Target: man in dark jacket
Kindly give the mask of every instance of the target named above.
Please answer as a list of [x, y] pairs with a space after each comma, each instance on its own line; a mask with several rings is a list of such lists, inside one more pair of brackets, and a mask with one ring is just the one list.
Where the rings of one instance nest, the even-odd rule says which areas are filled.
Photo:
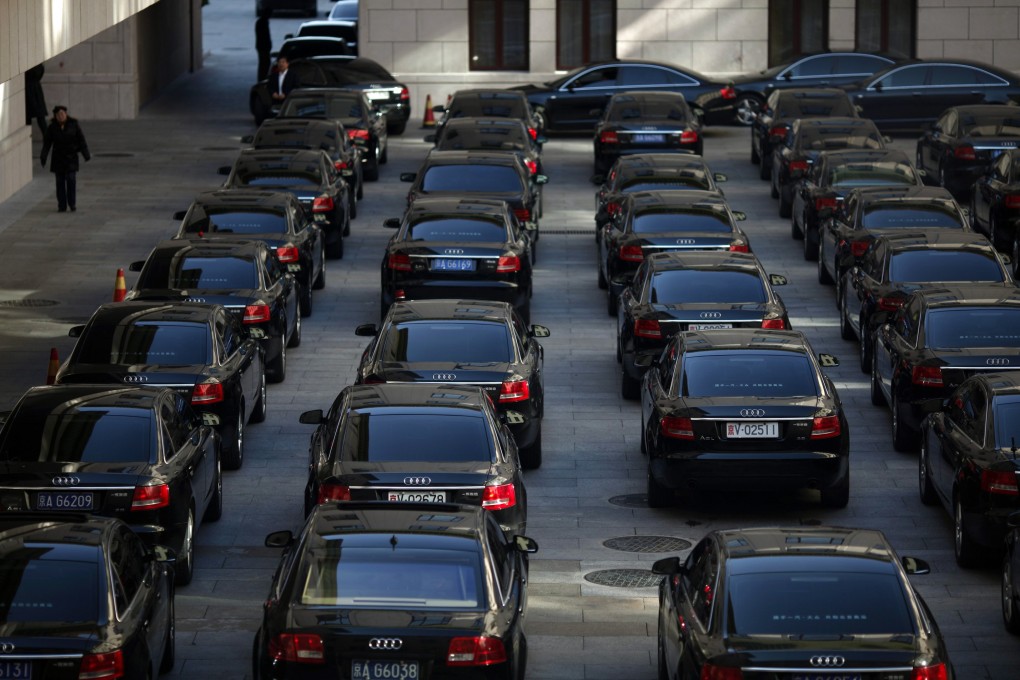
[[272, 45], [269, 21], [269, 10], [261, 10], [255, 23], [255, 45], [258, 58], [258, 75], [255, 82], [259, 82], [267, 77], [269, 74]]
[[50, 168], [55, 175], [58, 206], [59, 212], [65, 212], [68, 206], [72, 212], [76, 210], [76, 174], [79, 168], [78, 153], [88, 162], [91, 156], [85, 139], [77, 120], [68, 116], [66, 107], [58, 105], [53, 110], [54, 115], [46, 131], [40, 159], [43, 167], [51, 148], [53, 152]]

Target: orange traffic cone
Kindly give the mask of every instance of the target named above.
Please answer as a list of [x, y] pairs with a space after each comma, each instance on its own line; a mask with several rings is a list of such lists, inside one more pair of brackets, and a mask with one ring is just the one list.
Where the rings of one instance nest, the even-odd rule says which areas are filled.
[[424, 117], [422, 125], [423, 128], [435, 127], [436, 123], [432, 105], [431, 95], [429, 93], [426, 100]]
[[51, 348], [46, 380], [46, 385], [54, 385], [59, 366], [59, 362], [58, 353], [56, 348]]
[[113, 294], [113, 301], [116, 302], [124, 301], [126, 296], [126, 288], [125, 277], [123, 268], [118, 268], [116, 273], [115, 286]]

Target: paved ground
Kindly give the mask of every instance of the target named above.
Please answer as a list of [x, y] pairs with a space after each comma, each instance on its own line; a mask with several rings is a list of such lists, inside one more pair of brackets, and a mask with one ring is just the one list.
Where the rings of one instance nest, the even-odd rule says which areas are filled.
[[[870, 405], [865, 378], [855, 367], [855, 346], [839, 339], [832, 291], [816, 283], [813, 264], [804, 262], [748, 156], [746, 130], [709, 129], [704, 149], [713, 169], [728, 174], [727, 194], [734, 208], [748, 213], [747, 230], [768, 271], [787, 275], [791, 284], [782, 290], [796, 327], [808, 333], [817, 350], [841, 355], [844, 365], [832, 371], [849, 412], [853, 441], [851, 504], [845, 511], [824, 511], [809, 493], [793, 498], [768, 495], [724, 497], [694, 508], [651, 510], [643, 506], [644, 464], [638, 445], [639, 405], [620, 399], [613, 322], [605, 313], [605, 295], [595, 287], [590, 141], [556, 138], [545, 147], [549, 175], [532, 317], [554, 332], [545, 342], [547, 399], [544, 466], [526, 476], [530, 503], [529, 532], [542, 546], [531, 569], [528, 678], [654, 678], [656, 590], [593, 585], [584, 576], [607, 567], [645, 569], [666, 552], [632, 553], [604, 546], [613, 537], [661, 536], [695, 541], [710, 529], [747, 525], [827, 523], [883, 529], [900, 552], [930, 560], [934, 573], [915, 580], [946, 635], [960, 678], [1015, 678], [1020, 664], [1020, 645], [1002, 629], [999, 612], [997, 569], [959, 571], [952, 558], [950, 521], [940, 509], [922, 507], [917, 497], [915, 459], [892, 451], [888, 414]], [[51, 346], [65, 358], [73, 345], [66, 329], [87, 319], [95, 306], [110, 299], [116, 268], [144, 258], [152, 245], [175, 230], [170, 214], [186, 207], [195, 193], [218, 185], [217, 167], [232, 162], [240, 137], [253, 131], [245, 103], [254, 68], [251, 0], [213, 0], [205, 11], [206, 69], [180, 80], [135, 121], [120, 123], [81, 121], [95, 156], [80, 172], [78, 213], [57, 214], [50, 173], [39, 168], [32, 184], [0, 206], [0, 373], [0, 408], [9, 408], [25, 389], [44, 380]], [[250, 428], [245, 469], [226, 476], [224, 519], [199, 529], [196, 580], [177, 594], [178, 638], [176, 676], [197, 679], [247, 676], [251, 641], [279, 552], [262, 547], [263, 536], [274, 529], [299, 528], [309, 427], [297, 423], [300, 411], [327, 406], [342, 386], [350, 382], [365, 341], [352, 335], [356, 325], [377, 318], [378, 264], [388, 233], [381, 220], [401, 214], [407, 187], [397, 181], [398, 172], [415, 170], [427, 148], [413, 126], [394, 141], [380, 182], [368, 185], [343, 261], [330, 261], [327, 288], [316, 294], [314, 316], [306, 320], [302, 347], [291, 354], [287, 382], [270, 387], [268, 421]], [[274, 44], [298, 25], [299, 19], [273, 19]], [[415, 102], [414, 121], [420, 120], [422, 103]], [[896, 140], [909, 151], [912, 140]]]

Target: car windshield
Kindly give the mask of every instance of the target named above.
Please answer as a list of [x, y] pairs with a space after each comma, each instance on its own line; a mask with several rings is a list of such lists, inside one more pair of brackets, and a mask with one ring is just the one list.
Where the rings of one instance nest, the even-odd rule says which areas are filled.
[[225, 212], [221, 213], [197, 210], [193, 215], [191, 221], [184, 226], [183, 232], [187, 234], [211, 234], [215, 233], [226, 234], [287, 234], [287, 222], [284, 214], [270, 211]]
[[76, 348], [76, 360], [77, 364], [148, 365], [205, 365], [211, 363], [211, 342], [209, 329], [203, 324], [170, 322], [141, 322], [119, 325], [107, 324], [94, 324], [80, 340]]
[[334, 606], [363, 609], [479, 609], [483, 607], [484, 586], [482, 582], [480, 560], [477, 551], [457, 550], [435, 550], [401, 547], [402, 537], [393, 534], [394, 546], [376, 547], [344, 546], [345, 539], [341, 538], [326, 541], [323, 547], [310, 550], [302, 578], [300, 603], [311, 606]]
[[975, 137], [1003, 136], [1014, 137], [1020, 136], [1020, 114], [1003, 112], [994, 114], [965, 114], [960, 117], [960, 129], [961, 135]]
[[821, 151], [848, 148], [881, 149], [886, 145], [877, 129], [861, 126], [824, 127], [820, 126], [805, 126], [800, 129], [799, 149]]
[[1013, 450], [1020, 444], [1020, 396], [1010, 396], [996, 397], [993, 402], [993, 414], [995, 427], [996, 448], [1007, 448]]
[[8, 423], [0, 459], [15, 462], [94, 463], [149, 463], [156, 448], [156, 435], [150, 413], [114, 408], [90, 407], [76, 408], [69, 403], [62, 406], [62, 410], [51, 410], [51, 406], [32, 408], [27, 404], [19, 410], [16, 418]]
[[239, 171], [236, 176], [236, 183], [241, 186], [280, 188], [311, 187], [317, 189], [322, 185], [321, 176], [317, 168], [313, 167], [305, 171], [294, 171], [288, 170], [266, 171], [261, 170], [249, 171]]
[[733, 231], [727, 215], [724, 211], [707, 210], [699, 211], [692, 210], [681, 212], [651, 212], [638, 215], [632, 222], [632, 231], [637, 234], [658, 233], [695, 232], [729, 233]]
[[506, 226], [501, 222], [455, 218], [438, 218], [420, 221], [409, 226], [406, 236], [407, 241], [449, 241], [472, 242], [507, 242], [507, 233]]
[[964, 229], [959, 212], [949, 206], [933, 205], [894, 205], [887, 204], [870, 207], [865, 209], [861, 225], [866, 229], [933, 228], [941, 228]]
[[95, 559], [95, 549], [73, 546], [88, 554], [78, 560], [63, 558], [57, 555], [67, 552], [70, 546], [57, 546], [26, 541], [22, 544], [0, 553], [0, 583], [5, 584], [0, 596], [0, 624], [92, 624], [106, 619], [106, 614], [100, 612], [99, 577], [99, 565]]
[[259, 279], [255, 262], [251, 259], [236, 257], [186, 257], [172, 270], [169, 289], [204, 289], [208, 290], [231, 289], [259, 289]]
[[848, 97], [831, 95], [827, 97], [814, 97], [807, 99], [785, 97], [780, 100], [776, 114], [776, 118], [786, 118], [791, 119], [813, 117], [835, 117], [839, 116], [856, 117], [857, 112]]
[[492, 462], [492, 448], [487, 434], [486, 421], [477, 413], [466, 415], [433, 412], [417, 414], [399, 413], [354, 413], [346, 418], [342, 435], [341, 459], [362, 462], [404, 462], [427, 463], [480, 461]]
[[871, 163], [854, 163], [836, 166], [830, 169], [829, 182], [832, 187], [844, 189], [849, 189], [855, 187], [900, 185], [914, 185], [918, 184], [917, 176], [912, 166], [906, 162], [873, 162]]
[[514, 355], [508, 328], [503, 323], [459, 321], [441, 322], [420, 321], [400, 324], [390, 328], [380, 340], [379, 360], [385, 362], [406, 362], [413, 363], [436, 362], [448, 362], [464, 364], [486, 364], [507, 363], [512, 361]]
[[1006, 308], [973, 307], [969, 308], [958, 308], [936, 309], [928, 312], [925, 324], [925, 346], [934, 349], [1020, 347], [1020, 309]]
[[421, 187], [422, 192], [497, 193], [512, 193], [519, 194], [524, 191], [524, 186], [520, 175], [514, 167], [501, 165], [435, 165], [426, 170]]
[[818, 385], [811, 363], [805, 355], [773, 352], [769, 353], [742, 351], [723, 351], [719, 352], [697, 352], [688, 354], [683, 360], [682, 397], [791, 397], [818, 396]]
[[280, 117], [328, 118], [341, 120], [345, 124], [357, 123], [363, 119], [365, 113], [361, 98], [357, 96], [339, 96], [323, 97], [297, 96], [291, 95], [285, 101], [281, 108]]
[[686, 107], [682, 101], [636, 99], [632, 97], [617, 97], [612, 102], [607, 117], [609, 121], [620, 122], [642, 120], [666, 120], [678, 122], [686, 122], [689, 118]]
[[994, 253], [952, 250], [919, 249], [893, 252], [889, 266], [889, 281], [894, 283], [903, 282], [951, 282], [962, 281], [989, 282], [1001, 282], [1005, 280], [1003, 269]]
[[653, 273], [649, 295], [649, 302], [653, 304], [716, 303], [723, 305], [746, 303], [764, 303], [767, 299], [764, 283], [757, 272], [732, 271], [707, 269], [695, 270], [670, 270]]

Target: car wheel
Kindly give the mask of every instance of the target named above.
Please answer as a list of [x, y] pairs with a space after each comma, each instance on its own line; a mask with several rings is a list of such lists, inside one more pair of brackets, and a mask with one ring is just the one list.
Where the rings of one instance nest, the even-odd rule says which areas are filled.
[[885, 406], [886, 400], [881, 390], [877, 367], [877, 361], [873, 357], [872, 362], [872, 366], [870, 382], [870, 396], [872, 405], [880, 407]]
[[622, 344], [619, 332], [617, 336], [616, 351], [616, 357], [617, 363], [622, 363]]
[[266, 376], [264, 367], [259, 378], [260, 382], [257, 400], [254, 408], [249, 417], [249, 423], [259, 423], [264, 422], [267, 414], [267, 399]]
[[771, 154], [762, 154], [759, 169], [759, 177], [761, 180], [768, 181], [771, 179]]
[[381, 154], [378, 156], [379, 160], [379, 165], [388, 163], [388, 144], [381, 146]]
[[830, 285], [834, 283], [834, 280], [825, 266], [825, 254], [820, 242], [817, 264], [817, 279], [820, 284], [826, 285]]
[[337, 234], [336, 240], [332, 242], [327, 241], [324, 247], [326, 257], [333, 259], [342, 259], [344, 254], [344, 245], [342, 233]]
[[838, 509], [844, 508], [848, 505], [850, 485], [849, 472], [833, 486], [829, 488], [820, 490], [820, 501], [822, 506], [827, 508]]
[[364, 180], [363, 176], [358, 177], [356, 185], [356, 200], [362, 200], [364, 196]]
[[301, 285], [299, 291], [299, 301], [302, 317], [310, 317], [313, 312], [313, 308], [312, 291], [311, 286]]
[[944, 188], [946, 188], [947, 177], [945, 169], [944, 163], [940, 161], [938, 168], [938, 185]]
[[601, 262], [597, 266], [597, 280], [598, 288], [604, 290], [608, 289], [608, 282], [602, 269]]
[[296, 309], [296, 317], [293, 331], [287, 343], [288, 348], [296, 348], [300, 346], [302, 341], [302, 313], [300, 305]]
[[617, 316], [618, 310], [618, 297], [614, 294], [612, 290], [609, 290], [607, 295], [608, 301], [607, 308], [607, 312], [609, 316]]
[[737, 124], [745, 126], [750, 126], [755, 119], [756, 115], [760, 108], [760, 103], [758, 99], [752, 95], [745, 94], [738, 97], [734, 104], [734, 119]]
[[919, 493], [921, 503], [928, 506], [935, 505], [937, 498], [930, 476], [931, 473], [930, 468], [926, 433], [922, 433], [919, 457], [918, 471]]
[[647, 440], [647, 428], [643, 423], [642, 426], [640, 436], [640, 451], [642, 455], [647, 455], [648, 451]]
[[803, 256], [806, 261], [814, 261], [818, 259], [819, 255], [819, 247], [817, 237], [812, 238], [811, 230], [805, 226], [803, 230]]
[[203, 522], [214, 522], [219, 520], [222, 516], [222, 502], [223, 498], [222, 471], [220, 461], [216, 462], [216, 478], [214, 486], [213, 495], [207, 508], [203, 516]]
[[194, 568], [194, 533], [195, 523], [194, 508], [189, 506], [185, 529], [181, 544], [178, 550], [175, 565], [175, 583], [182, 586], [189, 584], [193, 578]]
[[244, 404], [241, 400], [236, 411], [235, 424], [229, 439], [225, 444], [222, 450], [222, 457], [224, 468], [231, 470], [236, 470], [241, 468], [243, 464], [244, 442]]
[[345, 236], [349, 235], [350, 231], [350, 220], [357, 218], [357, 201], [355, 196], [354, 200], [350, 200], [349, 205], [349, 218], [346, 222], [344, 234]]
[[1015, 635], [1020, 635], [1020, 614], [1017, 610], [1017, 603], [1013, 585], [1011, 551], [1006, 550], [1004, 554], [1001, 572], [1001, 590], [1003, 623], [1007, 631]]
[[379, 178], [379, 152], [378, 145], [363, 166], [363, 176], [366, 181], [377, 181]]
[[841, 301], [839, 313], [839, 325], [841, 338], [845, 340], [854, 340], [856, 336], [851, 325], [847, 317], [845, 296]]
[[640, 396], [640, 381], [632, 377], [625, 370], [621, 370], [621, 396], [627, 400], [637, 400]]
[[964, 523], [962, 504], [957, 493], [954, 499], [953, 511], [954, 529], [954, 553], [957, 563], [961, 567], [966, 568], [979, 565], [982, 560], [983, 552], [980, 547], [967, 532]]
[[311, 287], [315, 290], [320, 290], [324, 288], [326, 284], [326, 265], [325, 250], [323, 249], [320, 253], [320, 263], [319, 272], [314, 281]]
[[525, 469], [537, 469], [541, 466], [542, 460], [542, 431], [540, 422], [538, 432], [535, 439], [531, 445], [519, 451], [519, 455], [522, 467]]
[[166, 636], [164, 644], [163, 654], [160, 662], [159, 671], [162, 675], [172, 670], [175, 664], [175, 651], [176, 635], [174, 598], [170, 597], [167, 604], [168, 608], [168, 616]]
[[[859, 352], [860, 368], [861, 372], [866, 374], [870, 372], [872, 368], [872, 358], [874, 351], [873, 340], [868, 332], [867, 319], [862, 314], [859, 318], [858, 334], [859, 342]], [[844, 295], [848, 294], [844, 291]]]
[[267, 379], [273, 383], [280, 383], [285, 380], [287, 367], [286, 344], [282, 338], [278, 338], [279, 348], [279, 352], [275, 358], [270, 362], [266, 366]]
[[901, 410], [902, 407], [899, 401], [895, 384], [891, 391], [892, 431], [894, 449], [900, 452], [909, 452], [915, 448], [915, 435], [903, 421]]
[[797, 222], [795, 217], [791, 219], [791, 237], [795, 240], [800, 240], [804, 238], [804, 234]]
[[647, 503], [650, 508], [662, 508], [671, 506], [674, 500], [672, 492], [655, 479], [649, 466], [647, 473]]
[[779, 201], [778, 213], [780, 218], [792, 218], [792, 202], [786, 198], [786, 195], [784, 191], [780, 190], [778, 195]]
[[1001, 248], [1001, 233], [998, 227], [997, 220], [994, 213], [990, 213], [988, 227], [988, 237], [993, 246], [997, 250]]
[[387, 128], [387, 134], [392, 135], [398, 136], [403, 134], [406, 128], [406, 121], [402, 121], [394, 123], [388, 123]]
[[[755, 165], [759, 165], [761, 162], [761, 158], [756, 147], [755, 146], [752, 139], [750, 146], [750, 162]], [[752, 130], [752, 138], [754, 134]]]

